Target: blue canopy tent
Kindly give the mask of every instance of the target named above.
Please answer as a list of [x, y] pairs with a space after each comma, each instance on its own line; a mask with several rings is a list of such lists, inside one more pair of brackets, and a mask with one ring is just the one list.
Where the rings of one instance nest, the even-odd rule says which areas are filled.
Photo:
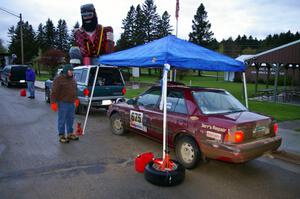
[[[210, 71], [228, 71], [232, 72], [237, 71], [245, 71], [245, 65], [241, 62], [216, 52], [178, 38], [172, 35], [133, 48], [102, 56], [99, 59], [99, 64], [107, 65], [133, 67], [164, 67], [162, 98], [162, 103], [164, 112], [163, 125], [164, 136], [163, 157], [165, 159], [166, 139], [166, 111], [167, 79], [167, 75], [170, 68], [203, 70]], [[244, 80], [244, 87], [246, 90], [245, 82]], [[245, 76], [243, 72], [244, 79], [245, 81]], [[246, 101], [246, 107], [247, 105], [247, 99]], [[92, 90], [91, 97], [93, 94]], [[245, 94], [247, 93], [245, 89]]]
[[228, 71], [232, 72], [237, 71], [244, 71], [245, 67], [243, 63], [239, 61], [233, 59], [224, 55], [189, 42], [178, 38], [175, 36], [172, 35], [153, 41], [143, 45], [139, 46], [126, 50], [121, 51], [107, 55], [101, 56], [98, 63], [106, 65], [123, 66], [146, 67], [163, 67], [167, 63], [172, 67], [180, 69], [191, 69], [211, 71]]

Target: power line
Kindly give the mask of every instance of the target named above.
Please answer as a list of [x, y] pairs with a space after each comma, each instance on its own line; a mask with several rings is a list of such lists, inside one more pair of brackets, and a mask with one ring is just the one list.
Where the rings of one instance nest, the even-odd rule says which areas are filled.
[[17, 17], [20, 18], [20, 16], [12, 12], [0, 7], [0, 11], [1, 10], [7, 13]]

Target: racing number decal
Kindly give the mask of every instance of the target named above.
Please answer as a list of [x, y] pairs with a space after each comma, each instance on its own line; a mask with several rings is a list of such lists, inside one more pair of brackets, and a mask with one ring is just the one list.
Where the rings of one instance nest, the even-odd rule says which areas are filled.
[[131, 110], [130, 113], [130, 127], [135, 128], [141, 130], [145, 132], [147, 132], [147, 128], [143, 125], [143, 113], [134, 111]]

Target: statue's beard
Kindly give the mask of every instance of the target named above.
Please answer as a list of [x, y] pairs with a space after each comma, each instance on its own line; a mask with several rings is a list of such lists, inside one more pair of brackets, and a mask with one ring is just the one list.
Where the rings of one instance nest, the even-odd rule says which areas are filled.
[[86, 20], [85, 20], [82, 18], [83, 25], [82, 26], [85, 31], [89, 32], [93, 32], [96, 28], [97, 24], [98, 24], [97, 17], [93, 17], [92, 19]]

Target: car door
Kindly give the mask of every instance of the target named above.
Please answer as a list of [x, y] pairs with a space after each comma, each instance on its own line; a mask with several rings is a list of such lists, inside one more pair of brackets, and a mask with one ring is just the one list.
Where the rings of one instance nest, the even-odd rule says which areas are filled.
[[[169, 143], [171, 143], [176, 133], [182, 131], [184, 132], [187, 128], [188, 127], [187, 120], [188, 117], [187, 114], [188, 113], [187, 108], [184, 97], [184, 93], [182, 90], [176, 89], [169, 89], [167, 95], [167, 127], [168, 139]], [[153, 115], [152, 122], [152, 128], [154, 132], [153, 133], [156, 138], [160, 140], [163, 140], [163, 112], [161, 111], [157, 111], [155, 115]]]
[[154, 88], [147, 91], [143, 94], [137, 98], [135, 106], [134, 105], [135, 109], [129, 110], [130, 128], [131, 129], [146, 136], [153, 137], [151, 138], [156, 138], [152, 127], [152, 119], [156, 117], [157, 112], [157, 108], [161, 93], [160, 88]]

